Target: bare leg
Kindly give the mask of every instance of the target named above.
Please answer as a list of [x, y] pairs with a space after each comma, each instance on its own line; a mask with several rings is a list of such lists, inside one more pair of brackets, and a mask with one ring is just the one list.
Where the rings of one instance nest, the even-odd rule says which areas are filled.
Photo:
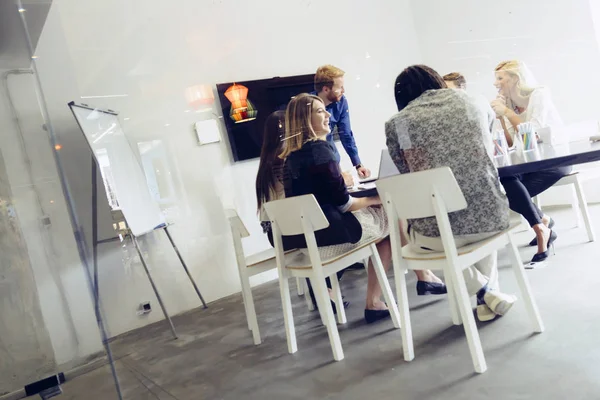
[[542, 222], [547, 228], [548, 226], [551, 218], [548, 215], [544, 214], [542, 218]]
[[[366, 300], [366, 309], [371, 310], [384, 310], [388, 308], [386, 304], [381, 299], [382, 291], [372, 264], [372, 260], [370, 258], [368, 269], [367, 297]], [[387, 238], [376, 245], [385, 271], [387, 272], [391, 264], [391, 247], [389, 238]]]
[[429, 282], [442, 283], [444, 282], [431, 271], [429, 270], [414, 270], [418, 280], [420, 281]]
[[543, 223], [537, 224], [532, 227], [536, 235], [538, 249], [538, 253], [540, 253], [547, 250], [547, 243], [550, 236], [551, 230]]

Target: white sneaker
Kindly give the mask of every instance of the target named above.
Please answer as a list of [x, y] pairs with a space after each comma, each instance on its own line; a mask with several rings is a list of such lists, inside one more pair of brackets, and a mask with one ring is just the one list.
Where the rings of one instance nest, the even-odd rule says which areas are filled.
[[490, 308], [492, 312], [498, 315], [505, 315], [510, 309], [517, 299], [515, 296], [496, 291], [487, 291], [484, 296], [484, 301], [486, 305]]
[[479, 321], [483, 322], [487, 322], [492, 320], [496, 318], [497, 315], [485, 304], [480, 304], [482, 305], [477, 305], [476, 312]]

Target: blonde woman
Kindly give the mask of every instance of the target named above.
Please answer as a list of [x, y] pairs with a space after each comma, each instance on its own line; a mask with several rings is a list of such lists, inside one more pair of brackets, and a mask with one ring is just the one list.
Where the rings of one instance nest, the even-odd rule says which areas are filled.
[[538, 86], [532, 73], [522, 61], [511, 60], [499, 63], [495, 69], [495, 80], [494, 85], [498, 91], [498, 96], [491, 104], [505, 132], [508, 144], [512, 146], [514, 138], [518, 125], [525, 122], [531, 123], [538, 132], [542, 129], [550, 129], [553, 139], [560, 139], [564, 132], [564, 124], [552, 100], [550, 90], [546, 87]]
[[[379, 197], [353, 198], [348, 194], [335, 154], [327, 138], [329, 131], [329, 114], [323, 101], [317, 95], [301, 94], [291, 100], [287, 107], [285, 121], [285, 142], [281, 158], [285, 158], [284, 171], [285, 197], [313, 194], [330, 223], [329, 227], [315, 233], [322, 256], [328, 258], [343, 253], [368, 241], [380, 239], [377, 247], [385, 269], [391, 265], [391, 249], [388, 236], [389, 232], [386, 216]], [[390, 316], [387, 306], [381, 299], [381, 289], [370, 261], [369, 266], [366, 306], [364, 316], [368, 324]], [[430, 293], [445, 293], [446, 289], [439, 279], [429, 271], [419, 271], [417, 275], [422, 284], [430, 285]]]
[[[495, 80], [494, 85], [498, 91], [498, 96], [491, 105], [504, 131], [508, 144], [512, 146], [515, 133], [519, 124], [526, 122], [532, 123], [538, 133], [541, 128], [551, 129], [551, 135], [556, 137], [563, 132], [563, 123], [553, 102], [548, 88], [536, 86], [532, 74], [522, 61], [515, 60], [501, 62], [495, 69]], [[546, 215], [532, 202], [531, 198], [538, 195], [546, 190], [571, 171], [571, 167], [564, 167], [500, 178], [505, 190], [512, 210], [524, 216], [537, 235], [529, 244], [539, 247], [531, 262], [542, 262], [549, 256], [548, 248], [558, 236], [551, 229], [554, 224], [553, 219]]]

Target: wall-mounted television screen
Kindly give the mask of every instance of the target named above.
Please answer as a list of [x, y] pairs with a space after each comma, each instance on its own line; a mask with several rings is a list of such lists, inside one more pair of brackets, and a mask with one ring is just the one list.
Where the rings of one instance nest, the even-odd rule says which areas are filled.
[[277, 77], [269, 79], [246, 81], [238, 81], [234, 83], [248, 87], [247, 98], [251, 103], [251, 107], [257, 111], [255, 118], [246, 121], [236, 122], [230, 116], [232, 104], [225, 95], [226, 90], [232, 86], [234, 82], [217, 84], [217, 89], [227, 132], [234, 160], [241, 161], [256, 158], [260, 156], [265, 121], [272, 112], [285, 109], [291, 97], [301, 93], [314, 91], [314, 74], [287, 77]]

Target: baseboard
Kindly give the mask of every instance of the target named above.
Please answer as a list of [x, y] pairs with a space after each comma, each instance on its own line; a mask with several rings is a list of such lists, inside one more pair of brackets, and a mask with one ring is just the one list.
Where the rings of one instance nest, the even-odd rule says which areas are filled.
[[[104, 352], [99, 352], [84, 358], [77, 359], [61, 365], [58, 368], [59, 371], [68, 371], [63, 373], [58, 373], [64, 376], [64, 381], [67, 382], [74, 379], [79, 376], [83, 375], [99, 368], [107, 364], [108, 362], [107, 358]], [[19, 400], [27, 397], [25, 388], [0, 396], [0, 400]]]

